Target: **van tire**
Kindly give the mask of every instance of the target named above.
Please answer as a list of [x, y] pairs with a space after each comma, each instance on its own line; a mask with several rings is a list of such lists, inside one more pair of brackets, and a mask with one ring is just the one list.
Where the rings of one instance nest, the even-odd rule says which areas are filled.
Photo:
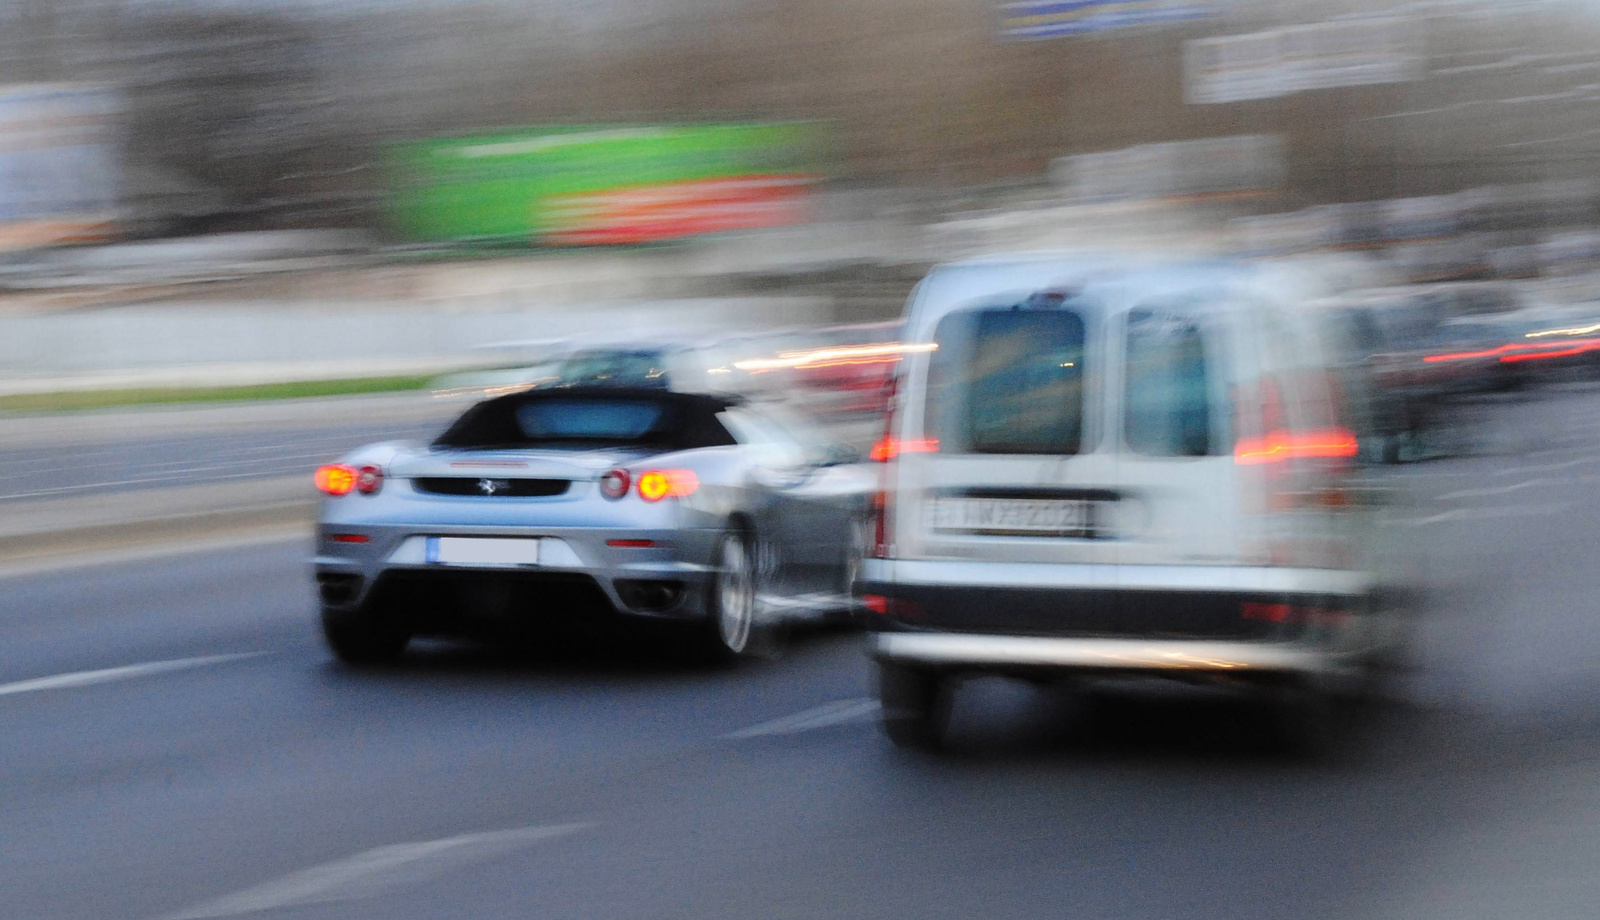
[[946, 680], [933, 670], [898, 664], [880, 663], [878, 667], [878, 684], [882, 723], [885, 733], [896, 746], [921, 750], [936, 750], [942, 745], [948, 724], [951, 706], [951, 690]]
[[1309, 681], [1296, 681], [1274, 689], [1272, 703], [1275, 736], [1285, 752], [1295, 757], [1316, 761], [1331, 759], [1340, 752], [1349, 737], [1349, 722], [1354, 708], [1349, 699]]

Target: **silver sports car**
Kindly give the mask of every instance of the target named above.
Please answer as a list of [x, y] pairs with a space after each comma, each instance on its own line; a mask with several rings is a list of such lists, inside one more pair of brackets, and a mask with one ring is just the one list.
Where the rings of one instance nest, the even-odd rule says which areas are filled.
[[848, 448], [829, 445], [798, 417], [735, 397], [608, 387], [576, 387], [520, 392], [474, 405], [431, 444], [390, 442], [366, 446], [315, 472], [322, 501], [315, 563], [325, 637], [338, 657], [356, 663], [396, 658], [414, 635], [457, 633], [485, 616], [523, 620], [623, 615], [684, 621], [712, 653], [729, 658], [752, 653], [770, 628], [793, 618], [849, 608], [850, 584], [863, 551], [862, 525], [875, 480]]

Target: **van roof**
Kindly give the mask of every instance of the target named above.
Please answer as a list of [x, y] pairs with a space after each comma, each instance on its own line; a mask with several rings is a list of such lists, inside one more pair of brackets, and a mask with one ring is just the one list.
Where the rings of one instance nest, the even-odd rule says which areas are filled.
[[1100, 254], [1032, 252], [961, 260], [936, 266], [923, 282], [923, 291], [912, 308], [918, 315], [937, 315], [979, 301], [1052, 289], [1117, 288], [1130, 300], [1177, 295], [1187, 292], [1223, 287], [1256, 289], [1271, 299], [1301, 301], [1332, 296], [1360, 279], [1360, 264], [1344, 260], [1249, 261], [1217, 258], [1191, 258], [1129, 254]]

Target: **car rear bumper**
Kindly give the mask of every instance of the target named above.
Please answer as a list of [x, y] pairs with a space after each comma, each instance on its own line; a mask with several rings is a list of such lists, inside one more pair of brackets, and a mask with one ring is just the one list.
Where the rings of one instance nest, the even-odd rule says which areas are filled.
[[[427, 526], [323, 523], [318, 530], [318, 554], [312, 562], [324, 605], [350, 608], [367, 602], [378, 590], [389, 589], [387, 597], [435, 606], [470, 597], [471, 591], [485, 585], [509, 586], [534, 605], [571, 608], [573, 613], [612, 612], [648, 617], [687, 619], [703, 616], [705, 591], [717, 571], [711, 563], [720, 531], [693, 529], [649, 530], [615, 528]], [[540, 541], [539, 565], [450, 565], [428, 562], [418, 545], [429, 537], [460, 537], [532, 538]], [[562, 600], [561, 604], [542, 605], [542, 600]], [[360, 537], [362, 542], [341, 542]]]

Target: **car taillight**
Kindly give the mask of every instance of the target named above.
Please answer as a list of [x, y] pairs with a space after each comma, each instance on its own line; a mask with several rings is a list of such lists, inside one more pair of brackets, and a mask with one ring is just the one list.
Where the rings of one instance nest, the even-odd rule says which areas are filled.
[[355, 489], [358, 475], [357, 471], [348, 466], [337, 464], [320, 466], [314, 473], [314, 483], [319, 490], [331, 496], [340, 496], [348, 494]]
[[329, 464], [318, 468], [314, 475], [314, 483], [319, 490], [331, 496], [342, 496], [354, 491], [369, 495], [378, 492], [381, 488], [384, 474], [381, 467], [373, 465], [365, 465], [358, 468], [343, 464]]
[[373, 465], [364, 465], [356, 472], [355, 487], [356, 491], [369, 495], [377, 493], [382, 487], [384, 475], [380, 467]]
[[628, 472], [623, 469], [613, 469], [602, 475], [599, 481], [600, 490], [603, 496], [609, 499], [617, 500], [626, 496], [630, 488], [631, 480]]
[[698, 488], [698, 479], [692, 471], [679, 469], [652, 470], [642, 473], [637, 479], [637, 490], [640, 497], [647, 502], [655, 502], [669, 496], [680, 497], [692, 494]]

